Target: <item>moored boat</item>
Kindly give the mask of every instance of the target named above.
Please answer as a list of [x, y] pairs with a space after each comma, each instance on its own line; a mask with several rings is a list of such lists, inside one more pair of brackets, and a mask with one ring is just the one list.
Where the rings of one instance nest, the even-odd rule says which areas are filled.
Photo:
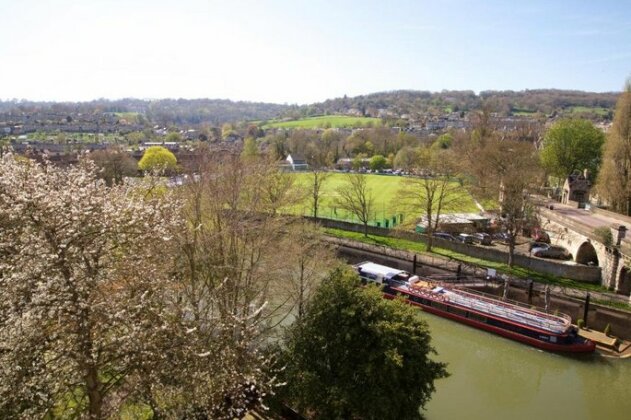
[[370, 262], [364, 262], [355, 266], [363, 282], [382, 285], [385, 298], [400, 296], [412, 305], [422, 307], [425, 311], [549, 351], [577, 353], [587, 353], [595, 351], [595, 344], [591, 341], [579, 336], [576, 327], [572, 325], [570, 316], [563, 314], [551, 314], [514, 302], [507, 302], [490, 295], [462, 288], [456, 288], [427, 279], [422, 279], [405, 271]]

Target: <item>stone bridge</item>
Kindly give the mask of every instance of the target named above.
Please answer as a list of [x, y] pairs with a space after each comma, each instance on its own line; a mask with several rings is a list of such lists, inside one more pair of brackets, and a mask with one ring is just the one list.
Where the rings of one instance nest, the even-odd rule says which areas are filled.
[[[625, 237], [626, 228], [625, 223], [631, 226], [628, 220], [612, 219], [610, 214], [605, 217], [599, 217], [588, 211], [559, 206], [555, 202], [553, 210], [542, 206], [539, 213], [542, 227], [550, 236], [552, 244], [565, 247], [572, 254], [572, 258], [576, 263], [601, 267], [601, 284], [619, 294], [629, 295], [631, 291], [631, 243]], [[613, 240], [611, 244], [604, 244], [602, 235], [594, 233], [596, 228], [610, 229]]]

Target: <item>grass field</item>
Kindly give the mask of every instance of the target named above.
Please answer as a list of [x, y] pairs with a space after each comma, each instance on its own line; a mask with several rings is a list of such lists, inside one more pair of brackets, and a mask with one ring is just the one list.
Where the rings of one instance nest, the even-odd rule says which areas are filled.
[[512, 111], [512, 115], [517, 116], [532, 116], [536, 114], [536, 111], [525, 109], [520, 109], [516, 108]]
[[[405, 181], [406, 177], [383, 175], [368, 175], [368, 186], [374, 198], [374, 204], [375, 222], [381, 222], [383, 227], [386, 219], [392, 220], [392, 218], [403, 214], [404, 221], [410, 222], [417, 219], [421, 214], [422, 209], [414, 210], [414, 214], [409, 214], [412, 210], [404, 208], [399, 202], [397, 195]], [[343, 185], [348, 175], [343, 173], [331, 173], [323, 186], [319, 217], [353, 221], [353, 217], [335, 206], [335, 200], [337, 196], [336, 190]], [[458, 201], [458, 208], [449, 209], [444, 213], [478, 212], [479, 210], [468, 192], [463, 188], [461, 197]], [[310, 174], [306, 173], [295, 174], [298, 185], [304, 185], [307, 189], [310, 182]], [[293, 212], [305, 215], [310, 215], [312, 210], [308, 202], [297, 208], [293, 209]]]
[[302, 128], [307, 129], [331, 127], [336, 128], [343, 128], [364, 127], [368, 124], [372, 124], [374, 126], [381, 126], [381, 119], [368, 117], [357, 117], [338, 115], [331, 115], [329, 116], [322, 116], [306, 118], [298, 120], [271, 122], [265, 124], [263, 128]]
[[591, 107], [579, 106], [575, 106], [570, 108], [570, 113], [575, 114], [595, 113], [595, 114], [603, 117], [608, 115], [610, 110], [606, 108], [600, 107]]

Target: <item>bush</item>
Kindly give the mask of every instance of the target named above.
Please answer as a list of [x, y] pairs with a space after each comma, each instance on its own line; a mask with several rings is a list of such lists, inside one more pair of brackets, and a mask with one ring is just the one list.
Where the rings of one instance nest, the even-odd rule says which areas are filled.
[[613, 236], [610, 228], [605, 226], [595, 228], [593, 232], [605, 246], [610, 247], [613, 245]]
[[578, 328], [581, 328], [581, 330], [584, 326], [584, 320], [582, 319], [578, 319], [577, 324]]

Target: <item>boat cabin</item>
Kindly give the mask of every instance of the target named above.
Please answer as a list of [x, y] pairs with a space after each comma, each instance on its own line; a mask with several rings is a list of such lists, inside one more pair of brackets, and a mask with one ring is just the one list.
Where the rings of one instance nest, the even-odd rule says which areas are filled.
[[363, 282], [369, 282], [379, 284], [390, 284], [391, 281], [398, 283], [413, 283], [419, 280], [418, 276], [409, 273], [403, 270], [394, 269], [394, 268], [370, 262], [363, 262], [355, 266]]

